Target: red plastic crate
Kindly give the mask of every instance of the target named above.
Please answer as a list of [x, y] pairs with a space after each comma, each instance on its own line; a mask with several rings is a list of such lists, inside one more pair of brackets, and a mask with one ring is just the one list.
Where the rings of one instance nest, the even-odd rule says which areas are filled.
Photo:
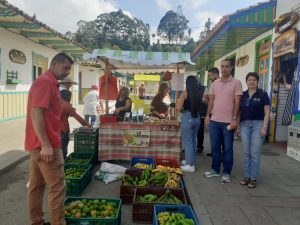
[[108, 115], [101, 115], [100, 118], [100, 123], [117, 123], [117, 121], [118, 121], [116, 116]]
[[174, 168], [180, 168], [179, 162], [177, 160], [173, 159], [157, 158], [155, 158], [156, 166], [158, 165], [167, 166]]

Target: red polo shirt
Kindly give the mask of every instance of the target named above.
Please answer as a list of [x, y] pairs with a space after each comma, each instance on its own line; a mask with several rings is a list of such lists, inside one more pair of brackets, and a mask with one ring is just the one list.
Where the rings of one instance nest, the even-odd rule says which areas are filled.
[[36, 79], [33, 83], [29, 91], [28, 103], [27, 108], [26, 128], [25, 137], [25, 150], [30, 151], [36, 149], [41, 148], [41, 143], [36, 134], [34, 130], [30, 114], [33, 107], [44, 108], [44, 116], [45, 128], [52, 148], [56, 149], [61, 147], [61, 139], [60, 135], [61, 127], [61, 105], [60, 103], [61, 99], [57, 81], [54, 74], [49, 71], [47, 71]]

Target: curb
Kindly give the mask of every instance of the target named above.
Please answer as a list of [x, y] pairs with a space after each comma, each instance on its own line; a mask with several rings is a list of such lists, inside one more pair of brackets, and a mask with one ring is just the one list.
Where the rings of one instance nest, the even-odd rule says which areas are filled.
[[29, 158], [29, 154], [23, 150], [12, 150], [0, 155], [0, 175], [1, 175], [8, 171]]

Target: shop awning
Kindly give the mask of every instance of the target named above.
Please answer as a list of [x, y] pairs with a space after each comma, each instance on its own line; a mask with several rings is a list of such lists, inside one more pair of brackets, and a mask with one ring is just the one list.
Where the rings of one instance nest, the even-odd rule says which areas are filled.
[[149, 75], [141, 74], [138, 74], [134, 75], [134, 80], [137, 81], [160, 81], [160, 75]]
[[103, 59], [101, 60], [109, 59], [109, 63], [113, 65], [114, 67], [119, 68], [147, 67], [168, 66], [174, 64], [180, 64], [178, 63], [187, 64], [194, 64], [190, 58], [190, 53], [178, 52], [154, 52], [132, 51], [115, 50], [101, 49], [94, 49], [92, 54], [84, 54], [83, 59], [89, 61], [87, 60], [92, 60]]
[[60, 52], [64, 52], [69, 55], [73, 56], [75, 58], [81, 59], [83, 53], [91, 52], [90, 50], [79, 44], [67, 38], [60, 33], [54, 30], [45, 24], [28, 15], [16, 7], [10, 4], [4, 0], [0, 0], [0, 26], [12, 32], [23, 36], [39, 44], [41, 44], [56, 50]]
[[275, 18], [276, 0], [270, 0], [270, 1], [262, 3], [243, 9], [239, 10], [235, 13], [230, 15], [224, 16], [219, 22], [205, 38], [199, 44], [196, 48], [191, 55], [192, 61], [196, 63], [199, 68], [202, 68], [212, 63], [223, 56], [245, 44], [254, 38], [263, 33], [273, 28], [273, 19]]

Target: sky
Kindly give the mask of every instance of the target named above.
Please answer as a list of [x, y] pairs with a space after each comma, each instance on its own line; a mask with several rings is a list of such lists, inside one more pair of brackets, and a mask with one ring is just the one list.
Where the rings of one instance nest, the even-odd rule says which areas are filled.
[[155, 33], [159, 24], [160, 19], [170, 10], [177, 11], [177, 7], [181, 4], [183, 14], [189, 21], [188, 25], [192, 30], [192, 36], [197, 40], [201, 32], [204, 28], [204, 25], [209, 17], [213, 23], [213, 26], [225, 15], [233, 13], [237, 10], [257, 4], [259, 2], [264, 2], [267, 0], [8, 0], [9, 3], [17, 7], [31, 16], [36, 15], [37, 20], [42, 22], [61, 33], [64, 34], [68, 31], [75, 32], [77, 28], [77, 21], [82, 20], [90, 21], [96, 19], [98, 15], [122, 9], [123, 12], [132, 17], [135, 17], [150, 25], [150, 33]]

